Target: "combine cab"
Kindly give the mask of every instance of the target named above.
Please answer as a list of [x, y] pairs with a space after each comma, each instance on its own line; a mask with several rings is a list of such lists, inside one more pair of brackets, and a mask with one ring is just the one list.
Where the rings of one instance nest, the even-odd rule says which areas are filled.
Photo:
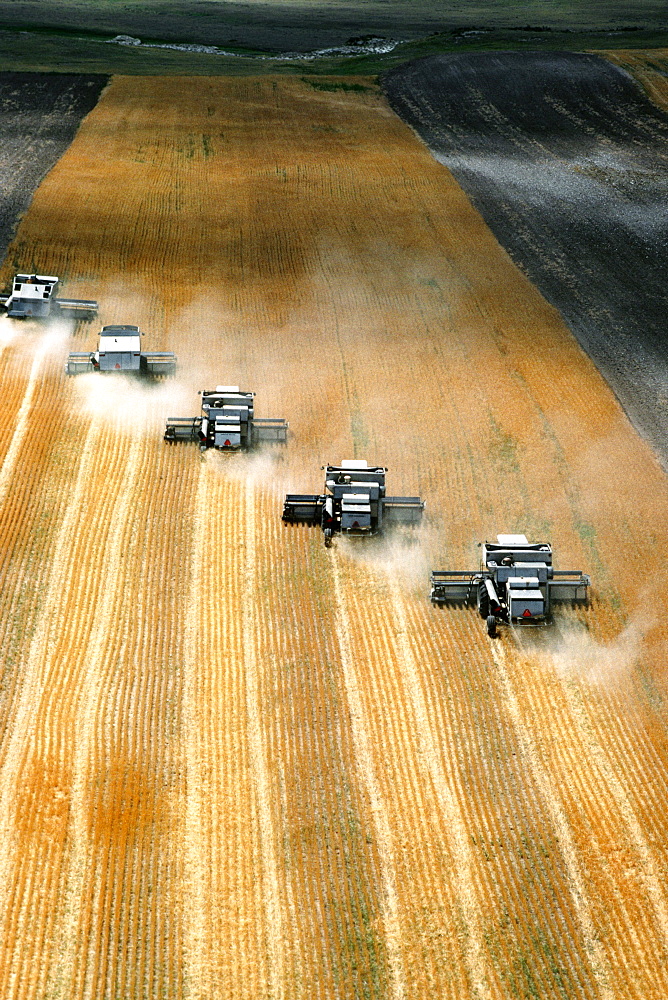
[[254, 413], [254, 392], [240, 392], [239, 386], [218, 386], [215, 390], [202, 392], [202, 415], [194, 418], [170, 417], [167, 422], [164, 437], [167, 442], [186, 441], [198, 442], [202, 450], [210, 448], [226, 451], [247, 450], [262, 442], [287, 443], [288, 422], [281, 418], [257, 418]]
[[58, 277], [34, 274], [17, 274], [13, 280], [11, 292], [0, 297], [0, 304], [6, 308], [8, 316], [14, 318], [44, 318], [61, 316], [86, 321], [91, 320], [97, 315], [98, 303], [93, 300], [59, 299], [54, 296], [59, 282]]
[[347, 460], [336, 466], [325, 466], [325, 493], [321, 495], [303, 495], [287, 494], [282, 517], [286, 524], [304, 523], [310, 525], [319, 525], [323, 530], [327, 548], [331, 545], [335, 532], [356, 536], [367, 536], [381, 532], [386, 528], [396, 524], [417, 525], [421, 522], [424, 504], [419, 497], [386, 497], [385, 492], [386, 467], [369, 467], [365, 460]]
[[431, 575], [431, 599], [433, 603], [471, 603], [475, 600], [479, 614], [486, 619], [488, 635], [495, 637], [498, 623], [513, 625], [543, 624], [549, 620], [552, 603], [556, 601], [586, 601], [590, 578], [579, 571], [555, 570], [552, 565], [552, 550], [549, 543], [529, 543], [524, 535], [497, 535], [497, 542], [483, 542], [480, 571], [433, 571]]
[[151, 376], [174, 375], [176, 368], [176, 355], [168, 352], [141, 352], [141, 333], [138, 327], [127, 325], [104, 326], [99, 337], [99, 346], [97, 352], [76, 352], [69, 355], [66, 365], [66, 374], [73, 375], [94, 371], [128, 373]]

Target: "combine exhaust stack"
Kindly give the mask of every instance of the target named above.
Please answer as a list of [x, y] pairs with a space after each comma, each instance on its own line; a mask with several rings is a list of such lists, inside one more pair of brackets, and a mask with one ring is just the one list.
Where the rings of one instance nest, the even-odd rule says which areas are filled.
[[308, 495], [287, 494], [282, 517], [285, 524], [320, 525], [325, 535], [325, 546], [330, 547], [335, 532], [356, 536], [366, 536], [376, 534], [393, 525], [420, 525], [425, 504], [419, 497], [386, 497], [385, 492], [386, 467], [369, 467], [365, 460], [347, 460], [336, 466], [323, 467], [325, 471], [325, 493], [321, 495]]
[[56, 276], [29, 274], [16, 274], [13, 280], [11, 293], [0, 296], [0, 305], [6, 308], [8, 316], [12, 318], [47, 318], [51, 316], [60, 316], [86, 321], [92, 320], [98, 313], [98, 303], [93, 300], [61, 299], [54, 297], [60, 279]]
[[240, 392], [239, 386], [218, 386], [215, 390], [202, 392], [202, 415], [194, 418], [170, 417], [167, 422], [164, 437], [167, 442], [186, 441], [198, 442], [202, 450], [210, 448], [226, 451], [247, 450], [263, 442], [279, 443], [283, 444], [287, 442], [288, 422], [281, 418], [256, 418], [254, 412], [254, 392]]
[[103, 327], [100, 333], [98, 350], [94, 352], [74, 352], [69, 355], [65, 370], [69, 376], [93, 371], [129, 373], [152, 376], [174, 375], [176, 368], [177, 357], [171, 352], [141, 352], [141, 332], [138, 327], [129, 325], [112, 325]]
[[543, 624], [549, 621], [552, 603], [558, 601], [586, 601], [590, 577], [579, 571], [556, 571], [552, 565], [552, 549], [549, 543], [529, 543], [524, 535], [499, 535], [496, 542], [484, 542], [482, 546], [481, 566], [479, 571], [432, 571], [430, 600], [434, 603], [459, 603], [470, 604], [475, 600], [478, 611], [486, 620], [488, 634], [494, 638], [498, 624], [521, 625]]

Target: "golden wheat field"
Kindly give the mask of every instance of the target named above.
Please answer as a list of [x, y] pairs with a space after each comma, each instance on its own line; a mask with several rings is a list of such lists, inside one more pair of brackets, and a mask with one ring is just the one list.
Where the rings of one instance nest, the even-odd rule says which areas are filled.
[[[320, 91], [301, 79], [265, 78], [115, 78], [33, 200], [1, 274], [9, 279], [13, 260], [65, 278], [64, 293], [99, 299], [101, 323], [137, 323], [149, 348], [177, 351], [178, 377], [150, 387], [98, 375], [68, 379], [63, 370], [68, 350], [94, 349], [99, 323], [67, 328], [0, 322], [0, 507], [2, 687], [0, 693], [0, 995], [4, 998], [262, 1000], [515, 1000], [663, 1000], [668, 995], [667, 576], [668, 492], [665, 475], [561, 320], [513, 265], [452, 178], [390, 110], [368, 79], [356, 90]], [[506, 631], [492, 643], [474, 609], [430, 606], [428, 569], [477, 567], [477, 542], [506, 530], [553, 542], [557, 567], [587, 571], [594, 580], [589, 608], [563, 609], [551, 629]], [[321, 465], [353, 456], [388, 466], [388, 493], [422, 495], [428, 517], [416, 537], [324, 548], [319, 530], [281, 525], [283, 493], [322, 490]], [[256, 413], [290, 420], [289, 445], [245, 456], [201, 455], [196, 446], [163, 443], [164, 418], [198, 413], [197, 391], [221, 383], [256, 391]]]

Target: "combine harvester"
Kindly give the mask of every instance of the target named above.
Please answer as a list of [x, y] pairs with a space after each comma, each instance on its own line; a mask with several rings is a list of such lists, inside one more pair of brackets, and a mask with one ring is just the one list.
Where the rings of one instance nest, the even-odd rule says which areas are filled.
[[94, 352], [77, 352], [69, 354], [65, 370], [68, 375], [74, 375], [90, 372], [119, 372], [155, 376], [175, 374], [177, 358], [172, 352], [141, 352], [141, 333], [138, 327], [129, 325], [112, 325], [103, 327], [100, 333], [98, 350]]
[[87, 321], [92, 320], [98, 313], [98, 303], [93, 300], [59, 299], [54, 297], [59, 281], [59, 277], [34, 274], [16, 274], [13, 280], [11, 293], [0, 296], [0, 306], [6, 307], [8, 316], [12, 318], [35, 318], [64, 317]]
[[408, 525], [420, 525], [425, 504], [419, 497], [387, 497], [385, 493], [385, 467], [370, 467], [365, 460], [345, 460], [339, 465], [322, 467], [325, 471], [325, 495], [303, 495], [287, 494], [281, 519], [287, 524], [319, 525], [324, 532], [326, 548], [331, 546], [334, 533], [341, 533], [354, 536], [370, 536], [381, 532], [387, 527], [399, 524]]
[[240, 392], [239, 386], [218, 386], [215, 390], [202, 392], [202, 415], [194, 418], [171, 417], [167, 421], [164, 438], [168, 442], [198, 442], [202, 451], [211, 448], [227, 451], [247, 450], [260, 443], [287, 443], [288, 422], [281, 418], [257, 418], [254, 413], [254, 392]]
[[497, 542], [484, 541], [483, 545], [480, 571], [433, 571], [431, 575], [431, 602], [441, 604], [449, 602], [470, 604], [475, 596], [478, 613], [486, 620], [488, 636], [496, 637], [498, 624], [519, 625], [545, 624], [549, 620], [552, 602], [586, 600], [590, 577], [578, 571], [554, 570], [552, 564], [552, 549], [550, 543], [530, 543], [522, 534], [503, 534], [497, 536]]

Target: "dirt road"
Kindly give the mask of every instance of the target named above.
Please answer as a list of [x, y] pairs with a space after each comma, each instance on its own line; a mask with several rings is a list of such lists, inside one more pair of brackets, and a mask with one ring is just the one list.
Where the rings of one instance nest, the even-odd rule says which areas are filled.
[[[0, 690], [0, 994], [6, 998], [83, 997], [460, 998], [563, 997], [662, 1000], [667, 991], [665, 590], [666, 476], [560, 318], [511, 262], [457, 184], [373, 90], [320, 92], [299, 79], [116, 79], [41, 187], [20, 227], [15, 252], [73, 276], [67, 294], [98, 297], [102, 322], [137, 322], [146, 333], [146, 347], [176, 350], [181, 362], [177, 379], [151, 388], [62, 372], [67, 349], [95, 347], [95, 328], [43, 332], [35, 323], [1, 327], [0, 509], [2, 686]], [[561, 614], [551, 631], [504, 635], [491, 645], [472, 609], [433, 609], [427, 600], [428, 569], [475, 565], [478, 539], [516, 530], [553, 541], [559, 566], [590, 571], [595, 583], [591, 608]], [[387, 465], [390, 492], [422, 494], [430, 520], [417, 541], [323, 548], [321, 534], [280, 524], [283, 492], [320, 489], [322, 463], [360, 456]], [[165, 416], [196, 413], [197, 389], [232, 382], [256, 391], [257, 412], [290, 420], [288, 448], [254, 456], [211, 456], [161, 441]]]
[[668, 215], [666, 211], [668, 146], [668, 115], [648, 100], [628, 73], [597, 56], [572, 53], [499, 53], [436, 56], [392, 71], [384, 83], [391, 105], [418, 133], [464, 187], [503, 246], [567, 320], [571, 329], [605, 376], [638, 429], [645, 434], [668, 469], [668, 362], [665, 332], [666, 297], [663, 277], [668, 267]]

